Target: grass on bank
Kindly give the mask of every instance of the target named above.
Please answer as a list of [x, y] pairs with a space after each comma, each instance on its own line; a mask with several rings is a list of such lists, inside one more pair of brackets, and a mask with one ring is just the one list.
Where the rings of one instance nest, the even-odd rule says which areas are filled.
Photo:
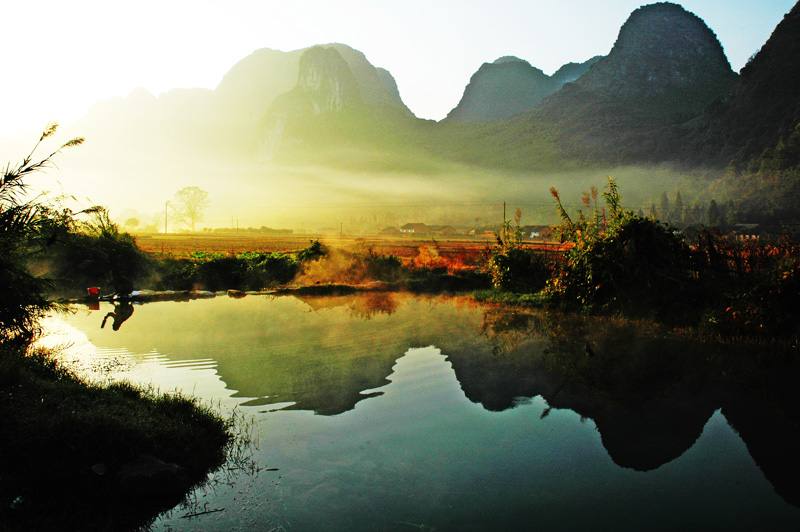
[[[11, 530], [134, 530], [148, 523], [161, 511], [177, 504], [191, 488], [204, 480], [208, 472], [222, 466], [234, 441], [233, 421], [224, 419], [211, 409], [194, 399], [178, 394], [161, 394], [123, 382], [101, 385], [85, 381], [63, 367], [50, 352], [7, 343], [0, 345], [0, 504], [0, 520]], [[151, 478], [126, 476], [126, 472], [144, 457], [176, 465], [172, 472]]]

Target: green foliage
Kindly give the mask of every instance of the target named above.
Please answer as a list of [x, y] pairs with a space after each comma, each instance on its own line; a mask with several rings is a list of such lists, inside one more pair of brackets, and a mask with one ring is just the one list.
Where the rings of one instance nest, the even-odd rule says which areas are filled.
[[38, 318], [54, 306], [43, 296], [50, 285], [50, 280], [33, 272], [29, 266], [30, 261], [51, 243], [50, 238], [42, 238], [45, 228], [63, 225], [63, 216], [50, 206], [46, 205], [41, 197], [27, 198], [28, 186], [24, 179], [35, 173], [51, 167], [53, 157], [66, 148], [80, 145], [83, 141], [82, 137], [70, 140], [48, 156], [35, 162], [33, 156], [40, 143], [55, 133], [58, 124], [53, 123], [48, 125], [30, 154], [17, 166], [7, 165], [0, 178], [0, 341], [15, 338], [29, 338], [35, 331]]
[[233, 289], [240, 290], [259, 290], [289, 283], [296, 275], [299, 269], [298, 263], [291, 255], [280, 253], [248, 252], [233, 256], [217, 253], [195, 252], [184, 258], [178, 259], [167, 257], [159, 258], [154, 264], [149, 279], [155, 289], [164, 290], [189, 290], [198, 289], [216, 291]]
[[492, 251], [489, 266], [492, 279], [492, 284], [496, 289], [507, 292], [526, 293], [531, 293], [541, 290], [545, 285], [552, 272], [552, 267], [548, 258], [545, 254], [525, 248], [522, 232], [520, 227], [521, 211], [517, 209], [513, 226], [511, 221], [504, 221], [500, 231], [496, 236], [496, 244]]
[[[135, 238], [128, 233], [120, 232], [119, 227], [111, 221], [107, 210], [102, 207], [94, 207], [77, 213], [65, 210], [65, 219], [59, 224], [52, 225], [47, 229], [51, 243], [46, 251], [33, 264], [46, 269], [55, 281], [54, 290], [61, 294], [85, 294], [86, 287], [99, 286], [106, 291], [113, 291], [111, 284], [113, 271], [117, 270], [137, 284], [147, 276], [152, 266], [152, 259], [138, 249]], [[79, 221], [77, 216], [88, 215], [89, 219], [85, 221]]]
[[359, 257], [367, 277], [376, 280], [389, 282], [398, 280], [401, 274], [402, 268], [402, 263], [400, 259], [393, 255], [381, 255], [376, 253], [370, 248], [363, 256]]
[[327, 255], [328, 251], [326, 247], [317, 240], [311, 240], [309, 246], [300, 251], [297, 255], [297, 261], [304, 262], [316, 260]]
[[[579, 221], [574, 222], [563, 214], [564, 222], [557, 229], [563, 239], [574, 243], [549, 283], [547, 290], [552, 299], [566, 305], [590, 310], [603, 308], [638, 315], [667, 315], [676, 305], [687, 302], [684, 298], [691, 288], [690, 260], [689, 249], [680, 237], [667, 226], [649, 218], [638, 218], [633, 212], [622, 209], [620, 195], [614, 180], [610, 178], [603, 194], [605, 207], [597, 207], [587, 216], [581, 211]], [[554, 191], [560, 210], [564, 212], [558, 194]]]
[[150, 287], [159, 290], [190, 290], [195, 288], [197, 277], [197, 271], [200, 261], [187, 258], [176, 259], [171, 257], [159, 257], [155, 261], [149, 276]]
[[247, 277], [249, 261], [243, 260], [233, 256], [227, 256], [223, 257], [216, 257], [206, 261], [199, 262], [195, 271], [195, 285], [206, 290], [214, 291], [232, 289], [240, 289], [245, 287], [245, 281]]
[[270, 254], [264, 254], [260, 257], [254, 260], [248, 262], [246, 280], [246, 284], [247, 288], [255, 290], [263, 288], [286, 284], [292, 281], [299, 271], [299, 267], [297, 261], [290, 256], [282, 253], [272, 253]]

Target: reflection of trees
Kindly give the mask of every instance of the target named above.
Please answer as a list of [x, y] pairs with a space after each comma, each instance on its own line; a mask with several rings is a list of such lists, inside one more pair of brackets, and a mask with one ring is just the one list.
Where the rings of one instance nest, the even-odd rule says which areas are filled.
[[343, 307], [347, 308], [351, 316], [367, 320], [379, 314], [391, 315], [397, 310], [401, 303], [402, 296], [392, 292], [359, 292], [354, 294], [340, 295], [316, 295], [294, 294], [292, 295], [302, 301], [314, 311]]
[[[619, 465], [639, 470], [651, 470], [680, 456], [696, 441], [713, 412], [719, 408], [744, 440], [757, 464], [785, 500], [800, 507], [800, 488], [793, 475], [800, 465], [796, 450], [800, 437], [800, 415], [788, 406], [795, 404], [793, 378], [798, 372], [796, 357], [783, 358], [763, 348], [698, 341], [647, 323], [492, 308], [485, 311], [482, 331], [491, 345], [492, 356], [485, 359], [478, 372], [470, 376], [470, 365], [462, 365], [458, 356], [450, 356], [462, 386], [473, 401], [514, 407], [514, 397], [541, 395], [552, 408], [567, 408], [594, 420], [609, 456]], [[486, 389], [486, 381], [480, 382], [481, 374], [490, 376], [492, 390]], [[472, 360], [471, 368], [480, 367]]]
[[521, 341], [528, 337], [530, 332], [534, 329], [531, 325], [533, 315], [529, 313], [495, 309], [485, 311], [482, 327], [482, 332], [488, 339], [492, 348], [492, 352], [495, 356], [500, 357], [509, 352], [513, 351]]
[[362, 297], [354, 298], [350, 304], [350, 315], [367, 320], [379, 314], [392, 315], [397, 309], [398, 305], [395, 301], [392, 293], [388, 292], [372, 292], [363, 294]]

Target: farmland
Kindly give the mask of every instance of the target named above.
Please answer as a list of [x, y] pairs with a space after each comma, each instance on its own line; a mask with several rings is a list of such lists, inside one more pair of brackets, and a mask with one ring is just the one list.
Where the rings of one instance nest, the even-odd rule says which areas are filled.
[[[384, 237], [380, 236], [362, 237], [307, 235], [268, 235], [236, 234], [214, 235], [197, 233], [193, 234], [158, 234], [136, 236], [137, 245], [142, 251], [180, 258], [196, 252], [216, 253], [236, 255], [247, 252], [271, 252], [293, 253], [307, 247], [311, 241], [317, 240], [331, 249], [353, 253], [373, 252], [378, 255], [393, 255], [398, 258], [407, 266], [428, 268], [445, 267], [451, 271], [483, 268], [487, 263], [491, 248], [495, 243], [494, 238], [488, 236], [448, 238], [438, 237]], [[558, 243], [530, 242], [530, 247], [542, 250], [559, 248]]]
[[238, 254], [246, 252], [295, 252], [307, 247], [312, 240], [318, 240], [323, 244], [333, 249], [351, 252], [357, 252], [369, 250], [381, 255], [393, 255], [408, 263], [414, 262], [458, 259], [465, 267], [477, 266], [478, 262], [486, 256], [486, 251], [494, 242], [488, 238], [461, 238], [457, 239], [386, 237], [353, 237], [306, 235], [247, 235], [160, 234], [137, 236], [137, 244], [141, 250], [153, 253], [161, 253], [179, 257], [195, 252], [204, 252], [230, 254]]

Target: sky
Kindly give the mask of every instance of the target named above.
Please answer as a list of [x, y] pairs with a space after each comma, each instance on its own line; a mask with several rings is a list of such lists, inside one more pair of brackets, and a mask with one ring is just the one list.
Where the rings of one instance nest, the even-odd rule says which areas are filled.
[[[4, 77], [0, 91], [0, 136], [40, 130], [51, 120], [66, 124], [81, 117], [95, 101], [127, 95], [140, 86], [157, 95], [175, 88], [215, 88], [227, 71], [237, 62], [261, 47], [287, 51], [333, 42], [345, 43], [363, 52], [373, 65], [388, 69], [396, 79], [403, 101], [418, 117], [439, 120], [456, 106], [472, 74], [484, 63], [508, 54], [523, 58], [549, 75], [567, 62], [579, 62], [610, 51], [619, 30], [632, 11], [644, 4], [641, 0], [496, 0], [488, 1], [466, 0], [223, 0], [4, 0], [0, 8], [0, 63]], [[734, 70], [738, 71], [768, 37], [796, 0], [687, 0], [678, 3], [704, 20], [719, 38]]]

